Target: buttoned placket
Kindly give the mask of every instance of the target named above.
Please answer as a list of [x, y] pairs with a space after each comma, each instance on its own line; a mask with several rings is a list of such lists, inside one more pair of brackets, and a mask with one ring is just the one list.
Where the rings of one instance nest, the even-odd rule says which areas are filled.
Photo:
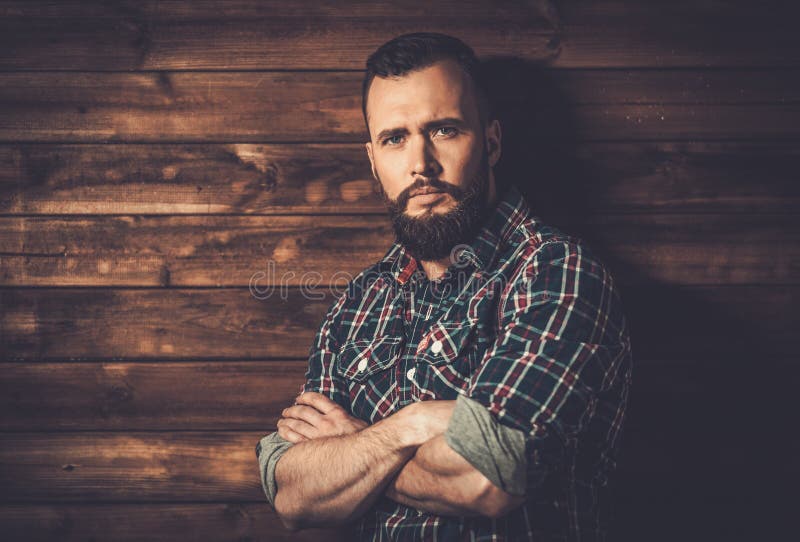
[[[445, 298], [443, 293], [434, 294], [438, 288], [447, 287], [457, 290], [457, 285], [453, 284], [454, 279], [443, 279], [438, 282], [430, 282], [421, 271], [417, 270], [410, 280], [406, 283], [404, 299], [405, 307], [403, 311], [404, 315], [406, 339], [406, 347], [402, 360], [396, 371], [400, 392], [398, 396], [401, 407], [419, 399], [421, 394], [417, 377], [417, 348], [432, 322], [436, 320], [443, 309], [447, 307], [451, 300], [457, 298], [457, 292], [451, 290]], [[437, 339], [427, 346], [432, 354], [437, 355], [443, 350], [443, 342]], [[423, 321], [421, 308], [426, 305], [432, 307]], [[417, 297], [417, 291], [425, 291], [424, 295]], [[444, 282], [450, 282], [449, 286]]]
[[403, 312], [405, 324], [404, 328], [406, 349], [402, 358], [402, 363], [398, 365], [396, 376], [398, 383], [400, 408], [417, 400], [419, 396], [415, 380], [416, 372], [416, 349], [419, 339], [416, 335], [424, 332], [425, 322], [421, 321], [422, 316], [420, 308], [426, 301], [425, 297], [418, 297], [419, 292], [423, 289], [423, 274], [418, 270], [404, 286], [404, 294], [403, 298], [405, 305]]

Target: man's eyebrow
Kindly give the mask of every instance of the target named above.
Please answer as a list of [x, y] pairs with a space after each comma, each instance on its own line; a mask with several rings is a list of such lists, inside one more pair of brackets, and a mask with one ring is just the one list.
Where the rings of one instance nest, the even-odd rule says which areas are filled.
[[468, 127], [465, 121], [459, 118], [453, 117], [446, 117], [441, 119], [437, 119], [429, 122], [424, 125], [425, 130], [435, 128], [446, 125], [454, 125], [462, 129]]
[[380, 132], [376, 137], [376, 141], [381, 141], [386, 138], [396, 135], [403, 135], [409, 132], [404, 128], [394, 128], [392, 129], [385, 129]]
[[[422, 126], [425, 131], [435, 128], [447, 125], [453, 125], [464, 130], [467, 126], [466, 122], [459, 118], [455, 117], [446, 117], [427, 122]], [[391, 128], [389, 129], [385, 129], [378, 133], [375, 140], [381, 141], [385, 138], [397, 135], [403, 135], [408, 133], [407, 128]]]

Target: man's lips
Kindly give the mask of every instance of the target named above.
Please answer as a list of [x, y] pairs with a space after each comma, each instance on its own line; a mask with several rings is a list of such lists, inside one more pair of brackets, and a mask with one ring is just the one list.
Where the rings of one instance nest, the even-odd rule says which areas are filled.
[[425, 208], [432, 207], [441, 203], [444, 199], [446, 192], [438, 190], [434, 190], [430, 191], [420, 192], [408, 199], [409, 205], [414, 208], [420, 207]]
[[421, 195], [432, 194], [442, 193], [443, 191], [442, 190], [432, 189], [422, 189], [415, 191], [411, 194], [411, 198]]

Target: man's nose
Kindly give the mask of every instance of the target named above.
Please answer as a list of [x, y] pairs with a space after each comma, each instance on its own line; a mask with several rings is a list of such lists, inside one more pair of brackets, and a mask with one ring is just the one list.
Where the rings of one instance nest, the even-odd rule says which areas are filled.
[[432, 142], [427, 137], [421, 136], [412, 138], [411, 147], [411, 163], [412, 165], [410, 173], [412, 178], [423, 177], [436, 177], [440, 172], [440, 168]]

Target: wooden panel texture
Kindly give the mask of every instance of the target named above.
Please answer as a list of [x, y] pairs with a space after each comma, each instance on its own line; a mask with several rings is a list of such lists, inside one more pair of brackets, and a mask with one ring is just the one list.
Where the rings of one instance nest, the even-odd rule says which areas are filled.
[[379, 44], [402, 32], [428, 30], [452, 34], [469, 43], [483, 60], [492, 101], [503, 128], [503, 153], [495, 173], [518, 184], [539, 218], [583, 239], [612, 270], [632, 329], [634, 382], [614, 487], [617, 497], [610, 541], [785, 539], [799, 473], [800, 439], [794, 435], [800, 288], [800, 40], [794, 4], [785, 0], [567, 1], [538, 0], [409, 2], [296, 0], [0, 1], [0, 531], [4, 540], [275, 540], [352, 540], [344, 528], [288, 532], [267, 504], [259, 483], [254, 448], [302, 386], [312, 339], [327, 309], [348, 278], [383, 256], [394, 236], [363, 145], [368, 135], [361, 112], [361, 78], [366, 58]]

